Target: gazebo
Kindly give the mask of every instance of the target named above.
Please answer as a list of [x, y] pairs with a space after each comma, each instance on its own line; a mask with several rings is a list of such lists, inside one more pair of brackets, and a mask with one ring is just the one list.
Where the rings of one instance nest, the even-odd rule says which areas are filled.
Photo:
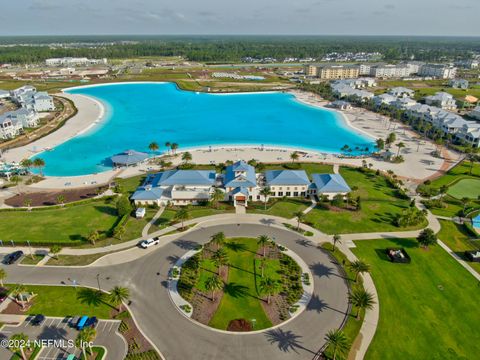
[[129, 166], [138, 164], [143, 162], [148, 159], [148, 155], [149, 154], [140, 152], [133, 150], [127, 150], [123, 152], [113, 156], [110, 158], [112, 162], [115, 167]]

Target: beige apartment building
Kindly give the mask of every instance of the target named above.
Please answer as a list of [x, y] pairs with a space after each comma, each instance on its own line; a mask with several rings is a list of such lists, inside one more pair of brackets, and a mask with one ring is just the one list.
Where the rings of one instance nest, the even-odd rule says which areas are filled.
[[305, 71], [306, 76], [316, 77], [328, 80], [341, 79], [356, 78], [359, 76], [359, 72], [360, 68], [356, 65], [319, 65], [311, 64], [306, 66]]

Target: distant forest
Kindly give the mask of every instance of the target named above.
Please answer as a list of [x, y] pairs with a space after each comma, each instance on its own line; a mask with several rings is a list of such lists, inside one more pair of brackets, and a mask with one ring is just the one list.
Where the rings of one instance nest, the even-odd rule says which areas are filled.
[[[67, 57], [114, 58], [121, 59], [148, 56], [182, 56], [192, 61], [211, 62], [238, 62], [245, 57], [261, 58], [270, 57], [280, 60], [289, 57], [304, 58], [308, 57], [319, 58], [328, 53], [335, 52], [382, 52], [385, 61], [407, 60], [411, 59], [427, 61], [443, 61], [469, 57], [475, 53], [480, 53], [480, 38], [466, 37], [384, 37], [362, 36], [47, 36], [23, 37], [0, 37], [0, 63], [37, 63], [52, 57]], [[71, 47], [46, 46], [46, 44], [55, 44], [71, 44]]]

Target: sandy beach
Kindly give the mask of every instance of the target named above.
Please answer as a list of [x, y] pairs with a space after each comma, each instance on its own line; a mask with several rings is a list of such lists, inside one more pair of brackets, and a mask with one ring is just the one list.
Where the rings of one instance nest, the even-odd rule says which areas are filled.
[[[359, 108], [354, 108], [350, 110], [341, 111], [346, 123], [356, 131], [366, 134], [374, 139], [385, 138], [390, 132], [395, 132], [397, 139], [396, 143], [401, 141], [407, 146], [399, 152], [405, 159], [404, 163], [396, 164], [372, 158], [366, 158], [367, 163], [372, 164], [373, 168], [385, 171], [392, 170], [399, 176], [417, 182], [430, 177], [440, 170], [454, 165], [459, 158], [459, 154], [444, 150], [444, 157], [448, 159], [432, 157], [431, 153], [437, 148], [432, 142], [421, 139], [402, 124], [390, 122], [387, 117]], [[225, 146], [214, 146], [206, 148], [188, 149], [192, 154], [194, 163], [209, 164], [215, 164], [228, 161], [257, 159], [257, 161], [270, 163], [291, 161], [289, 156], [293, 150], [301, 151], [300, 162], [322, 162], [334, 164], [361, 166], [363, 158], [339, 158], [336, 154], [332, 154], [294, 148], [267, 146], [262, 148], [260, 144], [256, 146], [229, 145]], [[104, 113], [103, 107], [98, 101], [81, 95], [61, 94], [74, 101], [78, 109], [78, 113], [72, 118], [59, 130], [27, 146], [11, 150], [4, 154], [4, 159], [8, 161], [18, 161], [59, 144], [89, 129], [101, 121]], [[82, 176], [64, 177], [48, 177], [43, 181], [31, 187], [40, 189], [60, 189], [89, 186], [106, 183], [115, 177], [129, 177], [148, 171], [157, 169], [148, 163], [126, 169], [112, 170], [101, 173]], [[313, 106], [323, 107], [328, 103], [315, 94], [296, 91], [291, 91], [298, 101]], [[174, 164], [180, 163], [181, 155], [173, 159]], [[398, 149], [393, 145], [392, 152], [397, 153]]]

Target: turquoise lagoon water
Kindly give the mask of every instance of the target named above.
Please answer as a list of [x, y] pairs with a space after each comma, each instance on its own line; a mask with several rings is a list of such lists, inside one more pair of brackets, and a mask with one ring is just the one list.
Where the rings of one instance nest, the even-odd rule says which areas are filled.
[[348, 126], [338, 113], [299, 103], [292, 94], [280, 93], [262, 93], [221, 95], [181, 91], [173, 83], [138, 83], [95, 86], [69, 89], [65, 92], [90, 96], [102, 102], [106, 108], [105, 119], [88, 131], [71, 139], [49, 151], [37, 155], [45, 160], [46, 166], [44, 173], [51, 176], [69, 176], [90, 174], [112, 169], [108, 157], [128, 149], [148, 152], [148, 144], [155, 140], [163, 149], [166, 141], [178, 143], [180, 149], [232, 144], [239, 145], [275, 145], [338, 153], [343, 145], [374, 148], [374, 140]]

